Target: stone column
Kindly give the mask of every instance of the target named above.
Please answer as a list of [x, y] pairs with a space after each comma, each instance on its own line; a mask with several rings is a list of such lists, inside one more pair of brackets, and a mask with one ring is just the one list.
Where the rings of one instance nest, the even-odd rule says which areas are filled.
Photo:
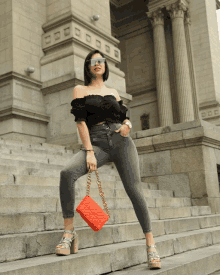
[[196, 78], [196, 74], [195, 69], [193, 52], [191, 38], [191, 24], [190, 15], [189, 11], [186, 12], [185, 21], [185, 33], [187, 50], [189, 63], [190, 78], [191, 82], [192, 94], [194, 109], [194, 115], [195, 119], [201, 119], [201, 116], [199, 112], [199, 108], [198, 91]]
[[184, 5], [181, 0], [174, 4], [168, 5], [166, 7], [171, 17], [172, 21], [173, 38], [174, 54], [175, 71], [176, 71], [177, 94], [179, 113], [180, 116], [179, 121], [181, 123], [194, 120], [194, 114], [191, 87], [188, 61], [186, 43], [184, 27], [184, 13], [187, 9], [185, 5]]
[[164, 21], [163, 14], [161, 11], [161, 7], [155, 12], [145, 12], [153, 25], [154, 45], [155, 70], [156, 76], [157, 93], [158, 105], [158, 111], [159, 115], [160, 127], [171, 125], [173, 124], [172, 104], [171, 97], [170, 87], [169, 72], [167, 56], [165, 37], [164, 28]]
[[146, 13], [150, 19], [153, 26], [154, 46], [155, 64], [157, 93], [158, 103], [158, 109], [159, 115], [160, 127], [171, 125], [173, 124], [172, 104], [171, 97], [170, 85], [169, 74], [168, 61], [166, 48], [164, 28], [164, 21], [163, 14], [159, 8], [156, 12], [148, 12]]

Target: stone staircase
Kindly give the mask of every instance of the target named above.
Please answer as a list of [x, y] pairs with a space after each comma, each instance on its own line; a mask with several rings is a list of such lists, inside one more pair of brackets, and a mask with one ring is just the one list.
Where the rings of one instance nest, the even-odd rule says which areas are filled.
[[[98, 169], [100, 179], [111, 217], [100, 231], [94, 232], [76, 211], [73, 223], [79, 237], [78, 242], [79, 253], [66, 256], [57, 256], [54, 251], [62, 236], [64, 227], [59, 195], [59, 188], [60, 172], [73, 155], [73, 151], [67, 149], [63, 146], [48, 144], [33, 144], [16, 141], [0, 139], [0, 262], [0, 275], [24, 275], [28, 274], [35, 275], [63, 274], [61, 275], [118, 274], [162, 274], [166, 275], [177, 274], [208, 274], [220, 269], [220, 214], [212, 214], [209, 206], [192, 206], [190, 198], [175, 198], [173, 190], [157, 190], [157, 184], [142, 183], [150, 212], [154, 237], [161, 260], [162, 269], [156, 270], [149, 270], [147, 266], [146, 241], [140, 225], [134, 212], [132, 204], [125, 191], [113, 162]], [[87, 174], [75, 181], [76, 195], [75, 209], [86, 194]], [[102, 201], [99, 193], [95, 175], [93, 171], [90, 195], [103, 209]]]

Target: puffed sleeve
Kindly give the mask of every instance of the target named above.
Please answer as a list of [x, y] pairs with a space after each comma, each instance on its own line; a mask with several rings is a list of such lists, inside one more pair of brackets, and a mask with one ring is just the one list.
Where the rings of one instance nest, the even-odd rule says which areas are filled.
[[127, 106], [124, 104], [123, 105], [123, 100], [122, 100], [118, 101], [118, 102], [120, 106], [121, 112], [120, 119], [122, 123], [125, 119], [128, 119], [129, 121], [130, 118], [126, 116], [126, 113], [128, 110]]
[[70, 113], [72, 113], [75, 117], [75, 122], [78, 121], [86, 121], [87, 116], [87, 112], [85, 104], [85, 98], [77, 98], [71, 101], [72, 110], [71, 108]]

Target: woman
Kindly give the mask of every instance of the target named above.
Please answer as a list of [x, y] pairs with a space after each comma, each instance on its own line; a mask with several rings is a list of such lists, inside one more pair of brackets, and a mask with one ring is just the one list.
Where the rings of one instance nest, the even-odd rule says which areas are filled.
[[85, 86], [78, 85], [74, 88], [71, 113], [74, 114], [80, 136], [85, 147], [72, 158], [67, 166], [61, 171], [60, 184], [60, 197], [65, 229], [63, 236], [60, 243], [56, 248], [56, 255], [67, 255], [78, 252], [77, 241], [77, 235], [73, 228], [74, 207], [75, 195], [74, 184], [77, 179], [87, 173], [90, 168], [92, 172], [108, 162], [114, 162], [121, 178], [126, 192], [132, 203], [137, 217], [146, 236], [146, 240], [148, 257], [148, 264], [150, 269], [157, 268], [161, 268], [160, 259], [154, 245], [155, 244], [152, 233], [151, 223], [146, 200], [143, 194], [140, 175], [138, 154], [134, 143], [129, 134], [131, 124], [126, 116], [127, 109], [116, 90], [107, 88], [103, 82], [108, 79], [109, 72], [108, 65], [105, 59], [104, 54], [96, 49], [88, 54], [85, 60], [84, 67]]

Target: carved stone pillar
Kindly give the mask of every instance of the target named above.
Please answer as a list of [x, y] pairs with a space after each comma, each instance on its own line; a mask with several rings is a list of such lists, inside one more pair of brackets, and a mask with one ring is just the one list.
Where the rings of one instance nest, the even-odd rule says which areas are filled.
[[188, 8], [183, 4], [181, 0], [174, 4], [168, 5], [166, 7], [171, 17], [172, 21], [173, 38], [174, 54], [175, 71], [176, 71], [177, 94], [179, 113], [180, 117], [179, 120], [180, 123], [194, 120], [194, 114], [192, 97], [189, 70], [187, 51], [186, 44], [184, 25], [184, 13]]
[[148, 12], [146, 13], [150, 19], [153, 26], [154, 46], [155, 61], [156, 79], [157, 92], [158, 104], [159, 119], [160, 123], [160, 127], [171, 125], [173, 124], [172, 104], [171, 97], [170, 85], [169, 74], [168, 61], [166, 47], [164, 28], [164, 21], [163, 14], [159, 8], [156, 12]]
[[198, 88], [197, 90], [197, 86], [196, 75], [195, 69], [193, 52], [191, 40], [191, 24], [190, 15], [189, 11], [186, 12], [185, 21], [185, 33], [187, 50], [189, 63], [189, 67], [191, 84], [193, 101], [194, 109], [194, 115], [195, 119], [202, 119], [200, 114], [199, 111]]

